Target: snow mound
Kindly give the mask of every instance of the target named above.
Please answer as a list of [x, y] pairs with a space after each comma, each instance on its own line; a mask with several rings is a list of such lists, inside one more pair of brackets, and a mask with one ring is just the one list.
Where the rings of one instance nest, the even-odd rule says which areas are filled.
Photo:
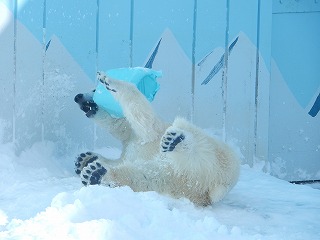
[[[246, 166], [242, 166], [240, 180], [237, 185], [224, 200], [213, 206], [203, 208], [197, 207], [185, 199], [174, 199], [154, 192], [136, 193], [127, 187], [116, 188], [112, 189], [100, 186], [83, 187], [71, 168], [73, 158], [57, 159], [53, 153], [54, 143], [38, 143], [20, 155], [16, 156], [11, 145], [0, 145], [0, 185], [1, 189], [0, 198], [0, 239], [133, 239], [258, 239], [316, 239], [320, 234], [319, 224], [320, 220], [320, 191], [306, 186], [297, 186], [275, 178]], [[117, 149], [108, 148], [98, 151], [115, 156], [120, 153]]]

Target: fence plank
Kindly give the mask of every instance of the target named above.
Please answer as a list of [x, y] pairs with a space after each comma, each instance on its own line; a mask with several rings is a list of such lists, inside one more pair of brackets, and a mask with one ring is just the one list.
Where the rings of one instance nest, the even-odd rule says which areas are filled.
[[47, 16], [46, 41], [48, 42], [53, 35], [57, 36], [76, 61], [79, 64], [90, 79], [94, 80], [96, 75], [96, 24], [97, 2], [95, 1], [87, 0], [81, 1], [81, 4], [77, 4], [73, 1], [55, 0], [47, 0]]
[[100, 1], [99, 6], [99, 39], [98, 48], [98, 69], [105, 70], [115, 68], [128, 67], [130, 64], [130, 23], [131, 19], [130, 14], [131, 8], [131, 4], [130, 0], [121, 1], [113, 0], [108, 1]]
[[[15, 98], [16, 108], [16, 122], [15, 127], [17, 152], [29, 147], [34, 143], [42, 140], [42, 89], [43, 71], [42, 67], [43, 59], [43, 51], [42, 44], [35, 38], [34, 34], [38, 35], [42, 35], [42, 27], [43, 5], [39, 4], [39, 2], [30, 2], [27, 8], [18, 8], [17, 15], [16, 36], [15, 34], [16, 42], [16, 72]], [[21, 22], [22, 20], [30, 17], [30, 16], [34, 17], [34, 24], [36, 27], [32, 33]]]
[[46, 34], [45, 73], [45, 77], [44, 81], [45, 89], [44, 105], [45, 113], [44, 120], [45, 124], [45, 130], [44, 139], [57, 142], [59, 152], [64, 153], [69, 152], [77, 148], [86, 149], [93, 149], [94, 145], [94, 127], [93, 122], [85, 117], [84, 114], [73, 101], [74, 96], [78, 93], [90, 92], [95, 86], [94, 83], [96, 68], [96, 23], [97, 5], [96, 1], [85, 0], [80, 4], [76, 5], [71, 1], [46, 0]]
[[191, 119], [191, 100], [192, 64], [191, 60], [192, 56], [193, 26], [194, 0], [189, 0], [182, 2], [166, 0], [160, 1], [153, 0], [151, 1], [138, 1], [134, 3], [133, 42], [133, 66], [144, 66], [161, 39], [157, 55], [156, 55], [153, 66], [155, 69], [163, 71], [163, 77], [159, 79], [160, 89], [153, 104], [160, 116], [166, 120], [171, 121], [178, 115]]
[[260, 17], [258, 29], [258, 45], [257, 58], [258, 62], [256, 74], [256, 110], [255, 149], [255, 156], [262, 161], [267, 162], [269, 161], [268, 147], [269, 131], [269, 112], [270, 80], [271, 58], [271, 42], [272, 20], [272, 15], [269, 13], [272, 12], [272, 2], [267, 0], [260, 0], [260, 8], [259, 15]]
[[0, 10], [1, 14], [0, 19], [0, 47], [1, 51], [0, 58], [0, 80], [1, 84], [0, 93], [0, 100], [2, 103], [2, 110], [0, 113], [1, 124], [2, 128], [0, 130], [0, 141], [5, 143], [13, 141], [13, 128], [14, 124], [13, 120], [14, 116], [14, 83], [15, 81], [14, 70], [14, 19], [13, 12], [8, 9], [14, 9], [13, 2], [11, 2], [12, 6], [8, 6], [1, 2], [0, 3]]
[[[115, 68], [129, 67], [131, 62], [130, 57], [131, 42], [130, 41], [131, 1], [129, 0], [122, 1], [114, 0], [108, 1], [99, 1], [98, 24], [98, 65], [97, 70], [104, 71]], [[95, 145], [97, 148], [106, 146], [110, 144], [112, 146], [120, 146], [120, 143], [103, 129], [96, 125]]]
[[[223, 102], [222, 95], [222, 75], [223, 61], [220, 62], [224, 54], [224, 44], [226, 25], [226, 7], [224, 1], [213, 2], [207, 2], [199, 1], [198, 5], [196, 45], [195, 53], [196, 57], [195, 105], [194, 122], [198, 125], [205, 128], [213, 128], [221, 134], [223, 124], [222, 121]], [[202, 82], [207, 78], [207, 82]]]
[[[230, 2], [230, 12], [229, 41], [239, 35], [238, 42], [230, 55], [228, 63], [227, 88], [226, 124], [227, 139], [231, 140], [236, 138], [237, 144], [241, 150], [244, 156], [244, 161], [253, 166], [253, 162], [255, 147], [255, 122], [256, 110], [255, 105], [256, 89], [257, 37], [257, 32], [258, 2], [254, 0], [242, 0], [240, 1], [234, 1]], [[239, 11], [239, 9], [245, 9], [245, 11]]]

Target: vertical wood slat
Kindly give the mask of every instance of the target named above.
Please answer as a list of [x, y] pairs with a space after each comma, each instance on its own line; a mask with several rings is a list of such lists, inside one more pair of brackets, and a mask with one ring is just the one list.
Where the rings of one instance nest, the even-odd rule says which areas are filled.
[[193, 24], [192, 43], [192, 55], [191, 60], [192, 64], [191, 77], [191, 111], [190, 109], [191, 115], [190, 113], [191, 117], [190, 118], [191, 122], [194, 122], [195, 102], [195, 90], [196, 78], [195, 80], [196, 74], [195, 72], [196, 68], [196, 64], [195, 53], [196, 49], [197, 23], [197, 11], [198, 13], [197, 4], [198, 6], [197, 0], [194, 0], [193, 19]]
[[259, 80], [260, 60], [260, 26], [261, 22], [260, 18], [261, 14], [261, 0], [258, 0], [257, 13], [257, 32], [256, 49], [257, 47], [256, 54], [256, 64], [255, 83], [255, 89], [254, 108], [254, 144], [254, 155], [257, 156], [257, 151], [258, 125], [258, 107], [259, 87]]
[[271, 11], [272, 13], [272, 2], [267, 0], [259, 0], [258, 10], [258, 14], [257, 18], [259, 19], [257, 26], [257, 52], [256, 59], [257, 57], [256, 78], [256, 96], [255, 94], [256, 104], [255, 109], [256, 115], [255, 119], [256, 123], [255, 136], [255, 150], [254, 155], [260, 160], [267, 162], [268, 160], [269, 118], [269, 92], [270, 80], [271, 58], [271, 44], [272, 18]]
[[44, 90], [45, 84], [45, 67], [46, 55], [47, 37], [46, 33], [47, 13], [47, 0], [43, 0], [43, 14], [42, 31], [43, 35], [42, 42], [42, 78], [41, 97], [41, 141], [44, 142], [45, 140], [45, 135], [44, 137], [45, 131], [45, 127], [44, 116], [46, 109], [45, 110], [44, 100], [45, 88]]
[[[15, 92], [14, 96], [15, 106], [15, 127], [14, 125], [16, 149], [19, 152], [33, 145], [33, 143], [41, 141], [41, 127], [42, 129], [41, 104], [42, 80], [43, 72], [41, 67], [43, 62], [42, 47], [41, 43], [35, 38], [35, 35], [42, 35], [42, 29], [43, 5], [31, 1], [27, 8], [22, 9], [20, 5], [16, 5], [15, 12], [15, 63]], [[36, 27], [32, 33], [21, 23], [20, 19], [28, 19], [32, 18]]]
[[0, 141], [4, 143], [13, 142], [15, 134], [14, 129], [15, 116], [14, 113], [14, 95], [15, 75], [14, 73], [15, 69], [14, 38], [15, 40], [14, 29], [14, 12], [12, 11], [14, 8], [14, 1], [10, 1], [10, 6], [6, 6], [4, 3], [0, 2], [0, 7], [1, 13], [0, 20], [1, 18], [0, 35], [0, 47], [1, 51], [0, 58], [0, 83], [1, 81], [0, 93], [2, 105], [2, 110], [0, 115], [2, 128], [0, 131]]
[[17, 12], [18, 7], [17, 0], [14, 0], [13, 7], [13, 52], [13, 106], [12, 125], [12, 140], [15, 145], [16, 141], [16, 96], [16, 89], [17, 75], [16, 71], [17, 67], [17, 59], [16, 52], [17, 46], [16, 48], [17, 42]]
[[99, 26], [98, 53], [98, 70], [104, 70], [115, 68], [125, 67], [129, 67], [131, 63], [131, 38], [130, 34], [131, 30], [130, 22], [132, 17], [131, 16], [131, 4], [130, 0], [121, 1], [121, 2], [114, 0], [108, 1], [100, 1], [99, 8]]
[[181, 2], [167, 0], [159, 2], [155, 0], [149, 1], [136, 1], [134, 6], [135, 8], [134, 13], [133, 56], [133, 66], [144, 66], [160, 39], [161, 41], [158, 52], [153, 65], [154, 69], [163, 70], [163, 77], [159, 79], [160, 89], [153, 103], [153, 105], [159, 115], [167, 121], [173, 121], [174, 117], [178, 115], [184, 116], [190, 119], [192, 114], [192, 109], [189, 108], [192, 106], [191, 92], [192, 80], [192, 55], [194, 0], [189, 0]]
[[129, 66], [132, 67], [133, 67], [133, 43], [134, 45], [133, 41], [134, 27], [134, 8], [135, 10], [134, 0], [131, 0], [130, 3], [130, 62]]
[[223, 113], [222, 82], [222, 71], [215, 72], [210, 80], [207, 84], [202, 84], [203, 82], [208, 76], [219, 62], [225, 51], [226, 13], [225, 3], [221, 1], [217, 2], [208, 2], [198, 1], [197, 8], [197, 27], [196, 31], [197, 42], [195, 50], [196, 65], [195, 90], [194, 123], [204, 128], [212, 128], [215, 130], [221, 131], [223, 124], [222, 117]]
[[[257, 52], [256, 46], [257, 32], [257, 25], [258, 3], [254, 0], [245, 1], [245, 0], [230, 2], [229, 7], [230, 14], [229, 29], [228, 31], [230, 35], [234, 35], [239, 34], [239, 39], [230, 56], [229, 55], [227, 70], [227, 89], [226, 104], [227, 108], [225, 112], [226, 118], [226, 126], [227, 140], [236, 139], [237, 143], [244, 157], [244, 162], [252, 166], [254, 162], [254, 153], [255, 149], [254, 145], [255, 139], [254, 131], [255, 119], [255, 99], [256, 77], [256, 64], [257, 60], [256, 56]], [[240, 9], [246, 9], [246, 14], [238, 10]]]
[[95, 139], [93, 122], [85, 117], [74, 102], [73, 99], [76, 94], [88, 92], [95, 87], [94, 83], [96, 74], [97, 66], [97, 1], [86, 0], [81, 5], [75, 5], [71, 2], [67, 1], [46, 0], [47, 15], [46, 24], [46, 41], [47, 45], [44, 70], [45, 74], [45, 91], [44, 104], [45, 112], [44, 121], [46, 125], [44, 135], [44, 139], [56, 142], [58, 146], [58, 152], [64, 154], [74, 150], [76, 148], [89, 149], [93, 149]]
[[229, 54], [229, 38], [230, 18], [230, 0], [226, 0], [226, 18], [225, 35], [225, 39], [224, 64], [222, 76], [222, 87], [221, 85], [222, 91], [223, 112], [222, 117], [222, 138], [225, 142], [227, 138], [227, 113], [228, 83], [228, 74]]
[[[98, 17], [97, 32], [99, 32], [97, 40], [98, 49], [97, 70], [100, 71], [104, 71], [115, 68], [128, 67], [132, 64], [132, 38], [131, 34], [133, 34], [132, 29], [132, 15], [133, 1], [127, 0], [124, 1], [111, 0], [107, 1], [100, 1], [98, 7]], [[104, 147], [108, 145], [116, 146], [120, 146], [120, 143], [104, 130], [97, 126], [95, 126], [95, 147], [98, 148]]]

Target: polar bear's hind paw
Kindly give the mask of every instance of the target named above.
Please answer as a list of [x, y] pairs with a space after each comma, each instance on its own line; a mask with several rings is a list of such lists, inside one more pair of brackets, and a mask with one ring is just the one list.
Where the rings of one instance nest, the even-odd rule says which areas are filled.
[[85, 186], [90, 185], [96, 185], [101, 183], [101, 180], [103, 176], [107, 173], [107, 169], [102, 166], [102, 164], [97, 161], [95, 161], [91, 163], [86, 167], [82, 170], [81, 175], [82, 182]]
[[81, 153], [77, 158], [75, 162], [75, 170], [76, 174], [80, 175], [81, 172], [84, 167], [98, 159], [98, 157], [92, 153], [91, 152], [87, 152], [85, 153]]
[[114, 92], [118, 92], [116, 90], [110, 87], [110, 85], [108, 77], [102, 72], [98, 72], [97, 75], [98, 80], [105, 86], [107, 90]]
[[161, 151], [164, 152], [173, 151], [177, 145], [185, 139], [185, 135], [182, 133], [174, 132], [170, 131], [172, 132], [166, 132], [162, 138], [161, 145]]

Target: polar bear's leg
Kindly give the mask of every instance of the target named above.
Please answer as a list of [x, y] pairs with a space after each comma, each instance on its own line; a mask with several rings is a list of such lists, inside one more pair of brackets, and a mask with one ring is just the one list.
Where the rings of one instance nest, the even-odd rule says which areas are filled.
[[128, 163], [113, 167], [100, 164], [99, 161], [94, 162], [85, 167], [81, 173], [82, 183], [85, 185], [92, 185], [99, 184], [111, 187], [125, 186], [129, 186], [133, 191], [138, 192], [155, 191], [159, 193], [171, 195], [172, 197], [179, 198], [184, 197], [199, 205], [205, 206], [211, 203], [208, 192], [199, 187], [199, 183], [191, 179], [186, 175], [177, 175], [172, 167], [172, 165], [167, 162], [160, 162], [151, 160], [151, 161], [144, 162]]
[[171, 169], [167, 163], [160, 164], [156, 161], [146, 161], [132, 163], [127, 162], [123, 164], [116, 166], [112, 166], [103, 164], [98, 161], [91, 163], [86, 167], [82, 170], [81, 175], [83, 185], [93, 185], [98, 184], [105, 185], [111, 187], [124, 186], [128, 186], [135, 191], [149, 191], [166, 192], [168, 188], [172, 187], [177, 185], [172, 181], [173, 170]]
[[165, 128], [163, 123], [154, 112], [151, 105], [145, 97], [137, 88], [134, 84], [124, 81], [113, 79], [107, 76], [103, 73], [98, 73], [98, 78], [105, 86], [119, 103], [121, 106], [125, 116], [137, 136], [141, 138], [145, 142], [149, 142], [154, 140], [158, 138], [159, 134], [163, 133]]
[[101, 127], [106, 130], [112, 135], [119, 140], [124, 141], [128, 139], [132, 131], [130, 125], [125, 118], [114, 118], [102, 108], [101, 108], [94, 102], [93, 97], [94, 91], [88, 93], [80, 93], [75, 96], [74, 100], [79, 106], [81, 110], [85, 112], [87, 117], [92, 119]]

